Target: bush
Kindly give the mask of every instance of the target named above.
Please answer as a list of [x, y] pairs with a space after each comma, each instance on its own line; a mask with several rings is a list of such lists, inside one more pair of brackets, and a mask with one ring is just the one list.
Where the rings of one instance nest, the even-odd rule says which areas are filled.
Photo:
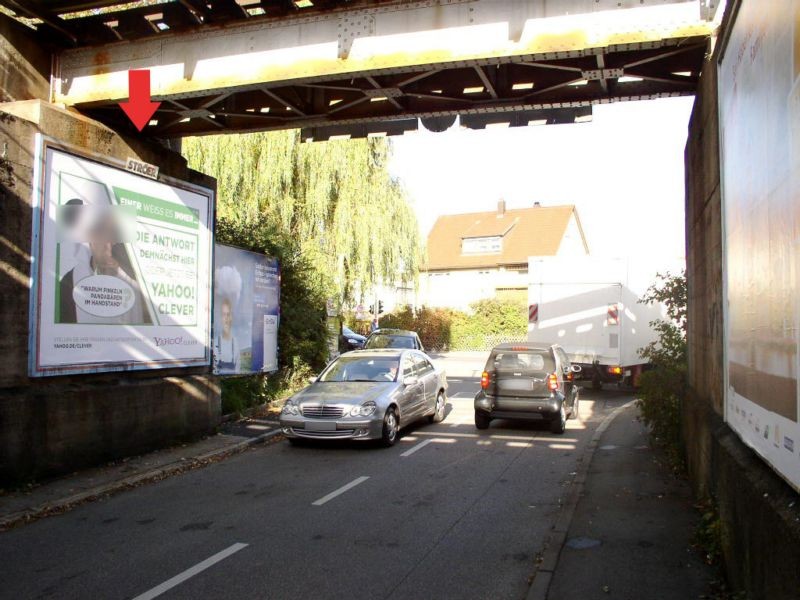
[[688, 370], [686, 340], [686, 312], [687, 292], [685, 271], [677, 275], [658, 274], [656, 283], [651, 286], [640, 301], [644, 303], [661, 302], [667, 309], [667, 319], [650, 322], [658, 334], [658, 339], [639, 350], [639, 355], [651, 363], [652, 369], [642, 374], [639, 381], [640, 385], [638, 402], [644, 421], [649, 427], [656, 442], [663, 446], [674, 466], [683, 466], [684, 456], [681, 422], [681, 406], [686, 396], [688, 384], [687, 379]]
[[429, 351], [440, 351], [449, 349], [451, 335], [452, 312], [450, 309], [421, 307], [415, 310], [408, 306], [404, 306], [380, 318], [380, 327], [405, 329], [417, 332], [424, 347]]
[[398, 309], [382, 317], [380, 322], [381, 326], [412, 330], [417, 332], [425, 348], [430, 351], [465, 350], [489, 350], [500, 341], [513, 341], [525, 339], [527, 332], [527, 315], [524, 303], [512, 300], [487, 299], [471, 304], [471, 314], [448, 308], [437, 308], [421, 307], [415, 310], [407, 306]]
[[518, 301], [503, 299], [484, 299], [470, 305], [471, 314], [459, 313], [454, 321], [452, 331], [452, 345], [454, 349], [467, 350], [490, 350], [493, 346], [502, 341], [513, 341], [524, 340], [527, 334], [527, 314], [525, 304]]
[[277, 257], [280, 262], [281, 274], [281, 316], [278, 334], [279, 369], [276, 373], [224, 378], [222, 382], [222, 414], [239, 413], [248, 408], [287, 396], [303, 385], [312, 374], [324, 366], [327, 356], [327, 334], [325, 326], [325, 294], [314, 282], [313, 269], [300, 253], [294, 251], [296, 244], [293, 240], [288, 240], [263, 225], [255, 226], [245, 221], [220, 218], [216, 224], [217, 241]]

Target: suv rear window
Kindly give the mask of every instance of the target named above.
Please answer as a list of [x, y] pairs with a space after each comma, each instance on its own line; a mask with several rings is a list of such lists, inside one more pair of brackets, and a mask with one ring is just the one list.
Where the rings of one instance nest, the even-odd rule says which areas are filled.
[[539, 373], [549, 373], [555, 371], [555, 362], [549, 351], [504, 351], [497, 353], [489, 359], [489, 367], [496, 371], [517, 371]]

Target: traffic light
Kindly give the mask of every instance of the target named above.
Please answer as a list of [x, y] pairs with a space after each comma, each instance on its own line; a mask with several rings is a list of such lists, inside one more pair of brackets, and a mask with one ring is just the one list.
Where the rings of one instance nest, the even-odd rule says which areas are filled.
[[369, 312], [370, 314], [374, 314], [374, 304], [369, 306]]
[[383, 302], [379, 300], [378, 303], [378, 314], [383, 314], [384, 311], [383, 306]]

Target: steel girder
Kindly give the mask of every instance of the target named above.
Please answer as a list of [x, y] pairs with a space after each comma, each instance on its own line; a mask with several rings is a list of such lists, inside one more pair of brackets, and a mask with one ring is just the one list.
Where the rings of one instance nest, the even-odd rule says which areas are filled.
[[[144, 134], [161, 137], [302, 127], [315, 140], [349, 130], [356, 135], [407, 131], [416, 116], [433, 123], [462, 115], [462, 123], [475, 127], [505, 122], [513, 125], [566, 120], [537, 116], [536, 111], [585, 108], [597, 103], [693, 94], [712, 28], [699, 1], [663, 0], [565, 0], [557, 3], [540, 0], [428, 0], [422, 1], [314, 0], [305, 13], [294, 0], [234, 0], [202, 2], [184, 0], [121, 12], [64, 20], [63, 46], [75, 45], [59, 52], [54, 82], [54, 101], [77, 108], [121, 131], [128, 123], [116, 103], [127, 98], [127, 70], [150, 69], [154, 99], [163, 102]], [[87, 4], [87, 0], [51, 0], [50, 5]], [[78, 39], [77, 45], [64, 38], [66, 33]], [[39, 0], [31, 5], [46, 6], [48, 0]], [[571, 115], [585, 119], [585, 111]]]

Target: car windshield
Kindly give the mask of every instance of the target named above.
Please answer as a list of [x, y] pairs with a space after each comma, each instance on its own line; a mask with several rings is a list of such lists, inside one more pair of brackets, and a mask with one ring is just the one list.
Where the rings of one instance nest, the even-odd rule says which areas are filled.
[[374, 349], [379, 348], [413, 348], [415, 347], [413, 338], [409, 336], [397, 335], [378, 334], [370, 336], [366, 344], [366, 348]]
[[325, 382], [366, 381], [384, 382], [396, 380], [399, 364], [399, 358], [394, 356], [388, 357], [362, 356], [345, 356], [340, 357], [319, 377], [318, 381]]

